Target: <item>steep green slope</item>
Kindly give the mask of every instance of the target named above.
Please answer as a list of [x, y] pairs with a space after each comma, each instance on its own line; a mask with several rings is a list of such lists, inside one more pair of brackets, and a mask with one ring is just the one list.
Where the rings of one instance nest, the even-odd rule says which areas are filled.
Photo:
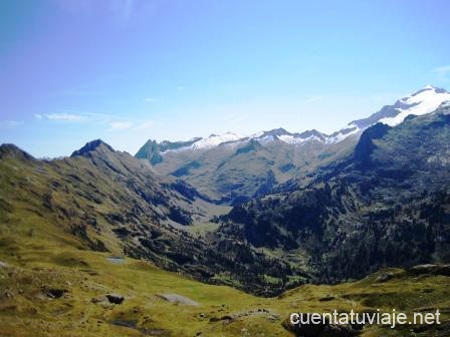
[[230, 236], [243, 237], [254, 246], [269, 248], [275, 256], [285, 255], [294, 263], [305, 264], [312, 280], [322, 282], [335, 282], [353, 278], [359, 278], [381, 267], [388, 266], [407, 266], [428, 262], [449, 262], [450, 234], [450, 181], [448, 171], [448, 164], [450, 132], [450, 116], [442, 113], [411, 117], [395, 128], [377, 124], [364, 132], [353, 154], [344, 160], [322, 168], [316, 175], [314, 182], [305, 187], [287, 186], [287, 190], [235, 207], [224, 220], [220, 230]]
[[[220, 235], [210, 234], [204, 237], [197, 234], [190, 234], [189, 225], [206, 221], [214, 212], [214, 206], [203, 200], [193, 188], [172, 178], [161, 178], [153, 172], [149, 164], [124, 153], [117, 152], [100, 141], [96, 141], [75, 152], [71, 158], [48, 161], [37, 160], [11, 145], [0, 146], [0, 220], [4, 239], [8, 242], [8, 231], [17, 231], [25, 237], [37, 236], [43, 240], [61, 240], [70, 242], [72, 247], [88, 250], [102, 251], [146, 259], [167, 270], [179, 271], [206, 282], [228, 284], [257, 293], [281, 292], [289, 283], [297, 283], [296, 272], [281, 259], [273, 259], [245, 244]], [[294, 276], [290, 282], [284, 281], [286, 275]], [[270, 288], [264, 286], [272, 284]]]
[[154, 142], [147, 143], [135, 156], [139, 158], [148, 158], [142, 154], [149, 151], [161, 157], [160, 161], [153, 163], [155, 170], [162, 174], [176, 177], [184, 180], [196, 188], [199, 192], [218, 203], [233, 204], [241, 203], [268, 193], [277, 186], [295, 178], [302, 180], [309, 181], [308, 175], [312, 174], [317, 167], [331, 162], [347, 154], [356, 143], [356, 138], [351, 138], [339, 144], [331, 145], [313, 141], [298, 145], [285, 143], [274, 136], [274, 140], [263, 144], [259, 141], [254, 139], [239, 142], [225, 143], [209, 149], [159, 152], [153, 152], [149, 150], [149, 144], [156, 146]]

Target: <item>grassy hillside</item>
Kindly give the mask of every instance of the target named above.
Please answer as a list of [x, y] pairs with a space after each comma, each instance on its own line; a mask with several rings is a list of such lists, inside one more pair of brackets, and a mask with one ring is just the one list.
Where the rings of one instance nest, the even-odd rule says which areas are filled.
[[[393, 307], [407, 311], [430, 311], [440, 308], [447, 323], [450, 318], [450, 280], [447, 276], [407, 272], [400, 270], [386, 270], [359, 282], [331, 286], [305, 285], [274, 298], [255, 297], [230, 287], [204, 284], [175, 272], [163, 271], [152, 263], [123, 256], [119, 240], [105, 231], [96, 232], [95, 228], [87, 227], [87, 238], [70, 230], [72, 225], [71, 218], [59, 217], [41, 205], [40, 199], [29, 197], [35, 193], [37, 176], [29, 174], [37, 169], [32, 163], [18, 171], [14, 168], [21, 159], [16, 157], [1, 169], [8, 170], [8, 176], [3, 175], [0, 220], [0, 337], [79, 336], [181, 336], [292, 336], [282, 324], [292, 311], [328, 312], [336, 309], [342, 311], [380, 309], [389, 310]], [[396, 336], [448, 336], [449, 324], [438, 327], [401, 327], [397, 331], [375, 326], [362, 330], [363, 337]], [[111, 304], [105, 296], [113, 294], [124, 296], [122, 304]], [[101, 239], [104, 245], [98, 245], [96, 239]], [[270, 286], [268, 281], [265, 286], [270, 293]], [[14, 175], [20, 175], [21, 179], [13, 179]], [[64, 198], [56, 204], [62, 206]]]
[[[185, 278], [179, 274], [163, 271], [149, 263], [130, 258], [110, 260], [111, 254], [74, 249], [62, 240], [50, 241], [38, 236], [19, 235], [11, 232], [7, 235], [2, 233], [0, 243], [0, 332], [1, 337], [80, 336], [212, 336], [292, 336], [283, 326], [283, 322], [291, 312], [330, 312], [335, 309], [343, 312], [353, 309], [359, 312], [377, 308], [388, 311], [393, 307], [406, 312], [415, 311], [430, 312], [438, 308], [442, 311], [444, 324], [440, 326], [414, 326], [400, 327], [396, 330], [375, 326], [364, 329], [361, 335], [366, 337], [391, 336], [448, 336], [450, 314], [450, 284], [448, 276], [417, 274], [396, 269], [384, 270], [359, 282], [344, 284], [336, 286], [320, 286], [306, 285], [288, 292], [277, 298], [258, 298], [228, 287], [209, 285]], [[122, 304], [112, 304], [104, 297], [109, 294], [116, 294], [124, 297]], [[163, 297], [172, 297], [179, 302], [170, 302]]]
[[[184, 183], [168, 177], [160, 177], [153, 172], [149, 164], [124, 153], [114, 151], [106, 143], [94, 142], [87, 145], [70, 158], [47, 161], [34, 159], [16, 147], [10, 145], [0, 146], [0, 213], [1, 229], [6, 233], [10, 231], [52, 242], [65, 242], [74, 248], [106, 252], [115, 255], [126, 255], [151, 261], [163, 269], [185, 273], [205, 282], [227, 284], [255, 293], [280, 293], [291, 282], [296, 282], [298, 278], [284, 281], [286, 275], [294, 276], [298, 273], [281, 259], [269, 257], [246, 244], [214, 233], [215, 224], [208, 224], [208, 219], [221, 212], [226, 212], [228, 208], [211, 204], [199, 197], [191, 187]], [[273, 287], [265, 287], [268, 283]]]
[[[95, 337], [106, 336], [175, 336], [179, 337], [204, 336], [267, 336], [293, 336], [283, 324], [291, 312], [303, 311], [320, 312], [381, 309], [388, 311], [395, 307], [399, 310], [430, 312], [438, 308], [443, 312], [444, 326], [408, 326], [393, 330], [386, 327], [372, 326], [362, 331], [363, 337], [396, 336], [448, 336], [450, 315], [450, 277], [423, 272], [416, 273], [396, 269], [384, 270], [359, 282], [331, 286], [317, 285], [305, 285], [273, 298], [256, 297], [230, 287], [200, 283], [177, 272], [163, 271], [150, 262], [123, 256], [119, 240], [113, 235], [107, 236], [103, 230], [99, 237], [105, 245], [97, 245], [95, 227], [87, 230], [88, 239], [72, 232], [70, 218], [59, 217], [42, 206], [40, 199], [29, 197], [35, 193], [37, 176], [29, 174], [37, 169], [33, 164], [18, 170], [13, 169], [23, 159], [15, 157], [3, 170], [10, 170], [7, 177], [3, 174], [0, 223], [0, 337], [79, 336]], [[124, 296], [122, 304], [111, 304], [106, 296], [113, 294]], [[13, 179], [14, 175], [20, 175], [21, 179]], [[110, 251], [101, 251], [103, 246]], [[270, 288], [269, 281], [265, 287]]]

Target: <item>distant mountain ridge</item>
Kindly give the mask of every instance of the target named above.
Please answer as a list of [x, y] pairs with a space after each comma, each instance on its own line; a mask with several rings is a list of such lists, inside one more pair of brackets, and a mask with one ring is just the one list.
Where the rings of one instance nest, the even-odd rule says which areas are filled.
[[[368, 127], [378, 122], [394, 126], [400, 124], [409, 114], [420, 115], [430, 113], [435, 110], [445, 101], [450, 100], [450, 92], [444, 89], [428, 85], [422, 89], [397, 101], [392, 105], [385, 106], [379, 111], [366, 118], [355, 120], [349, 123], [348, 126], [329, 135], [313, 129], [297, 133], [291, 133], [282, 128], [259, 132], [250, 136], [241, 136], [230, 132], [220, 135], [213, 134], [206, 138], [198, 137], [192, 139], [188, 141], [164, 141], [160, 143], [160, 154], [170, 151], [197, 150], [206, 150], [218, 146], [226, 144], [231, 145], [238, 143], [254, 140], [264, 143], [277, 139], [286, 143], [298, 145], [306, 142], [313, 141], [321, 142], [325, 144], [333, 144], [339, 142], [352, 135], [359, 133]], [[136, 157], [143, 158], [146, 151], [147, 143], [136, 153]]]
[[397, 100], [394, 104], [385, 106], [377, 112], [366, 118], [353, 121], [346, 127], [331, 134], [326, 134], [316, 130], [310, 130], [298, 133], [292, 133], [282, 128], [261, 132], [245, 137], [232, 133], [220, 135], [212, 135], [206, 138], [198, 137], [188, 141], [172, 142], [168, 141], [158, 142], [150, 140], [135, 154], [137, 158], [148, 160], [160, 174], [178, 177], [192, 185], [200, 192], [216, 202], [233, 204], [245, 201], [268, 192], [281, 184], [294, 180], [307, 183], [318, 167], [328, 164], [350, 153], [364, 130], [379, 122], [392, 126], [400, 124], [407, 116], [428, 114], [437, 109], [443, 102], [450, 101], [450, 92], [431, 86], [427, 86], [410, 95]]

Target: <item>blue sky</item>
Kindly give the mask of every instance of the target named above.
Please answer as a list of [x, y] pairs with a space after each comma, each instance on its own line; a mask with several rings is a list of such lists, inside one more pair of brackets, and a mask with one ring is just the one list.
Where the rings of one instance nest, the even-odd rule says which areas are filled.
[[177, 140], [230, 131], [246, 135], [282, 126], [292, 132], [315, 128], [324, 132], [332, 132], [354, 119], [367, 116], [387, 104], [428, 84], [450, 89], [450, 54], [448, 8], [447, 0], [410, 1], [347, 1], [297, 1], [126, 0], [56, 0], [28, 1], [4, 0], [0, 3], [0, 142], [14, 143], [37, 157], [68, 155], [89, 140], [101, 138], [117, 149], [134, 153], [148, 138]]

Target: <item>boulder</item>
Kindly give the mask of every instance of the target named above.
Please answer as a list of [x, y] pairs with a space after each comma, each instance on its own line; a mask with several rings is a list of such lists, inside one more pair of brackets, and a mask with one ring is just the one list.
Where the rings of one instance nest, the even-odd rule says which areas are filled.
[[394, 274], [391, 272], [381, 272], [377, 277], [375, 280], [375, 282], [379, 283], [383, 283], [386, 282], [390, 280], [394, 277]]
[[409, 269], [408, 272], [413, 275], [417, 275], [428, 274], [435, 275], [450, 276], [450, 264], [426, 264], [422, 265], [418, 265]]
[[43, 287], [42, 290], [45, 295], [49, 298], [54, 299], [58, 299], [62, 297], [67, 293], [68, 293], [68, 290], [64, 289], [56, 288], [51, 288]]
[[123, 303], [124, 299], [124, 297], [120, 295], [116, 294], [107, 294], [106, 297], [110, 303], [114, 304], [118, 304], [119, 305]]
[[181, 295], [175, 294], [157, 294], [157, 296], [169, 302], [184, 305], [193, 306], [197, 306], [200, 304], [191, 299]]

